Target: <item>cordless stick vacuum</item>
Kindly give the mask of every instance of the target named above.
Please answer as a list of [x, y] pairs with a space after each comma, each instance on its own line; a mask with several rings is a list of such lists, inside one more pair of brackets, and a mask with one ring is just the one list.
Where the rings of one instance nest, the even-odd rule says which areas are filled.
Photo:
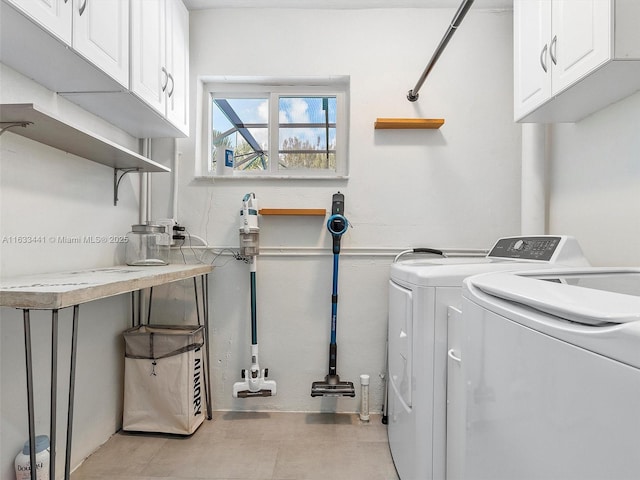
[[324, 381], [312, 382], [311, 393], [311, 397], [322, 396], [344, 396], [355, 397], [355, 390], [353, 382], [341, 381], [337, 371], [337, 344], [336, 340], [337, 326], [338, 279], [338, 269], [341, 237], [348, 230], [348, 222], [344, 215], [344, 195], [339, 192], [333, 195], [332, 208], [332, 214], [328, 220], [327, 227], [333, 238], [333, 278], [332, 301], [331, 328], [331, 334], [329, 354], [329, 371]]
[[234, 383], [233, 390], [233, 396], [242, 398], [251, 397], [264, 397], [276, 395], [276, 382], [272, 380], [266, 380], [268, 373], [268, 369], [260, 369], [258, 358], [257, 325], [256, 300], [256, 257], [259, 252], [259, 243], [258, 212], [257, 201], [253, 192], [244, 196], [242, 209], [240, 213], [240, 228], [239, 232], [240, 246], [240, 254], [249, 260], [250, 268], [251, 302], [251, 334], [252, 338], [251, 349], [251, 369], [243, 369], [241, 374], [244, 381]]

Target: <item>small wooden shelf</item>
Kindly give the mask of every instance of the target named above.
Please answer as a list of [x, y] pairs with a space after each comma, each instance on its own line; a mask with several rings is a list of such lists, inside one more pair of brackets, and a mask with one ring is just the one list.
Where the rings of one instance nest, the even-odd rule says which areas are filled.
[[326, 209], [282, 209], [264, 208], [259, 210], [259, 215], [275, 215], [300, 216], [326, 216]]
[[444, 123], [444, 119], [436, 119], [404, 118], [377, 118], [374, 124], [374, 129], [439, 129]]

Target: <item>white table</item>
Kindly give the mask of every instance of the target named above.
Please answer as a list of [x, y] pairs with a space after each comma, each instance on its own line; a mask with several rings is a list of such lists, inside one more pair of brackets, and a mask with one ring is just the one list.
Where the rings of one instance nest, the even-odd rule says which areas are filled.
[[209, 329], [208, 300], [208, 275], [214, 270], [212, 265], [122, 266], [7, 278], [0, 280], [0, 306], [17, 308], [23, 310], [30, 450], [31, 478], [36, 480], [35, 455], [35, 434], [30, 316], [30, 310], [52, 310], [51, 392], [50, 455], [50, 478], [55, 479], [57, 371], [58, 327], [58, 310], [68, 307], [73, 307], [72, 341], [66, 439], [65, 480], [69, 480], [72, 433], [79, 304], [126, 293], [132, 293], [132, 322], [136, 321], [134, 292], [138, 292], [138, 323], [141, 317], [140, 290], [150, 288], [149, 313], [151, 306], [152, 287], [180, 280], [193, 279], [194, 285], [196, 309], [199, 325], [201, 321], [198, 294], [197, 276], [201, 279], [202, 307], [205, 328], [206, 364], [205, 376], [207, 411], [208, 419], [212, 418], [210, 384], [208, 380], [210, 369], [208, 333]]

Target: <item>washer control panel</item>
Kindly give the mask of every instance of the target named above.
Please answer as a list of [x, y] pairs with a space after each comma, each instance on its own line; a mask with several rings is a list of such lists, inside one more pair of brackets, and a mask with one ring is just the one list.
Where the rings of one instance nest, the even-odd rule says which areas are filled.
[[544, 261], [550, 261], [561, 243], [562, 237], [558, 236], [533, 236], [531, 237], [520, 237], [502, 238], [498, 240], [489, 253], [487, 257], [514, 259], [518, 259]]

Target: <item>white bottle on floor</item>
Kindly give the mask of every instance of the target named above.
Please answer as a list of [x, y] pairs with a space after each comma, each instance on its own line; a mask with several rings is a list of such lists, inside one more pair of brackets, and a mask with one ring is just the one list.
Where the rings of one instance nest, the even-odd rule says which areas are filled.
[[[49, 480], [50, 445], [48, 436], [44, 435], [40, 435], [36, 437], [36, 471], [38, 480]], [[16, 456], [14, 465], [15, 465], [16, 480], [31, 480], [30, 451], [30, 444], [28, 440], [24, 445], [23, 450]]]

